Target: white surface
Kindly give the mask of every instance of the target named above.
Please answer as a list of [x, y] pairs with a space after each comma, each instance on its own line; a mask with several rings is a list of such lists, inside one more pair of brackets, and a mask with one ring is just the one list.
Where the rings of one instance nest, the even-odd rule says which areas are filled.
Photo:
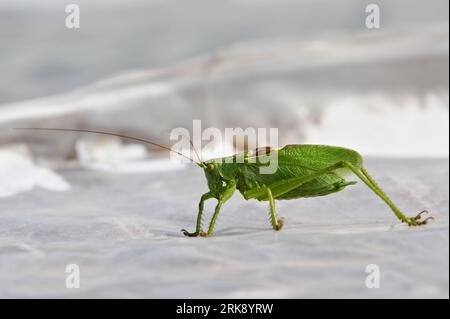
[[[329, 197], [293, 201], [277, 202], [277, 211], [285, 220], [285, 228], [280, 232], [272, 231], [269, 224], [267, 203], [244, 201], [238, 193], [224, 206], [213, 238], [184, 238], [179, 229], [194, 227], [199, 197], [207, 189], [203, 173], [197, 168], [161, 173], [117, 174], [68, 168], [58, 171], [73, 186], [69, 192], [56, 193], [38, 189], [0, 200], [0, 298], [23, 297], [138, 297], [204, 297], [208, 298], [271, 297], [356, 297], [449, 298], [448, 160], [397, 160], [371, 159], [365, 165], [399, 207], [410, 216], [428, 207], [437, 220], [424, 227], [410, 228], [399, 224], [390, 210], [366, 188], [359, 184]], [[81, 289], [65, 289], [65, 266], [72, 263], [79, 264], [81, 271]], [[367, 289], [365, 285], [367, 264], [378, 264], [381, 270], [381, 289]], [[213, 204], [208, 202], [205, 222], [209, 222]]]
[[17, 145], [3, 148], [0, 148], [0, 198], [3, 197], [12, 196], [19, 193], [29, 191], [36, 187], [40, 187], [52, 191], [67, 191], [70, 187], [68, 183], [59, 175], [47, 168], [34, 164], [25, 145]]

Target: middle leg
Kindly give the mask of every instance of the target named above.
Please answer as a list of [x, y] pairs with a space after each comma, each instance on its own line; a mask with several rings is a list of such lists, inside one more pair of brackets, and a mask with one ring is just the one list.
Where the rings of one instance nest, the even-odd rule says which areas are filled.
[[273, 196], [271, 191], [270, 188], [267, 188], [267, 194], [269, 202], [270, 209], [270, 213], [271, 223], [274, 230], [279, 231], [283, 226], [283, 219], [281, 218], [277, 220], [275, 210], [275, 204]]

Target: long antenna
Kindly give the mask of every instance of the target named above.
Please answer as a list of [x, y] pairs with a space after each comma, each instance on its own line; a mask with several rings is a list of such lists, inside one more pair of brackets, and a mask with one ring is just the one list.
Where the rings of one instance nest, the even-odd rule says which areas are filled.
[[202, 158], [200, 157], [198, 152], [194, 145], [193, 141], [192, 140], [190, 137], [185, 135], [186, 134], [180, 134], [183, 136], [188, 139], [190, 144], [194, 151], [198, 160], [201, 162], [203, 162]]
[[193, 163], [200, 165], [200, 163], [195, 161], [191, 158], [166, 146], [158, 144], [149, 140], [141, 138], [126, 135], [110, 132], [93, 130], [83, 129], [74, 129], [68, 128], [70, 129], [60, 128], [40, 128], [24, 127], [19, 128], [13, 128], [16, 130], [31, 130], [50, 131], [77, 132], [86, 133], [90, 133], [106, 135], [114, 136], [123, 138], [137, 141], [152, 145], [166, 150], [174, 153], [187, 159]]

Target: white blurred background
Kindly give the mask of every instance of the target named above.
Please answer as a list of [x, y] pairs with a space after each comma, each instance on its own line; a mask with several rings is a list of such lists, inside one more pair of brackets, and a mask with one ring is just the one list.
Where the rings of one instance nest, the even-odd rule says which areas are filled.
[[105, 129], [140, 135], [168, 144], [168, 132], [175, 127], [191, 128], [193, 118], [202, 120], [203, 127], [278, 127], [281, 145], [289, 143], [314, 143], [340, 145], [356, 148], [364, 154], [381, 156], [448, 157], [448, 95], [448, 1], [377, 1], [381, 11], [381, 29], [368, 29], [365, 24], [367, 1], [353, 0], [343, 3], [330, 1], [250, 0], [230, 0], [213, 3], [205, 0], [183, 1], [77, 1], [81, 11], [81, 29], [65, 28], [65, 1], [39, 1], [3, 1], [0, 5], [0, 70], [0, 143], [19, 143], [26, 138], [36, 152], [69, 154], [77, 135], [51, 136], [11, 131], [14, 126], [49, 126]]

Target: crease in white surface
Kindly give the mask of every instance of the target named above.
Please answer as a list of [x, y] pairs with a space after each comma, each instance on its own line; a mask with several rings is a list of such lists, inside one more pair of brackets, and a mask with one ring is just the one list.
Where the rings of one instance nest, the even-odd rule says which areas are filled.
[[109, 137], [108, 138], [90, 139], [81, 139], [76, 142], [76, 152], [79, 163], [84, 167], [90, 169], [108, 172], [117, 173], [161, 172], [182, 169], [186, 166], [178, 161], [174, 161], [169, 158], [151, 158], [145, 146], [141, 144], [131, 143], [122, 143], [119, 138]]
[[51, 191], [60, 192], [69, 190], [71, 185], [62, 177], [53, 171], [47, 168], [38, 165], [33, 162], [30, 155], [24, 146], [16, 146], [18, 145], [5, 148], [0, 148], [0, 198], [11, 196], [34, 189], [36, 186]]

